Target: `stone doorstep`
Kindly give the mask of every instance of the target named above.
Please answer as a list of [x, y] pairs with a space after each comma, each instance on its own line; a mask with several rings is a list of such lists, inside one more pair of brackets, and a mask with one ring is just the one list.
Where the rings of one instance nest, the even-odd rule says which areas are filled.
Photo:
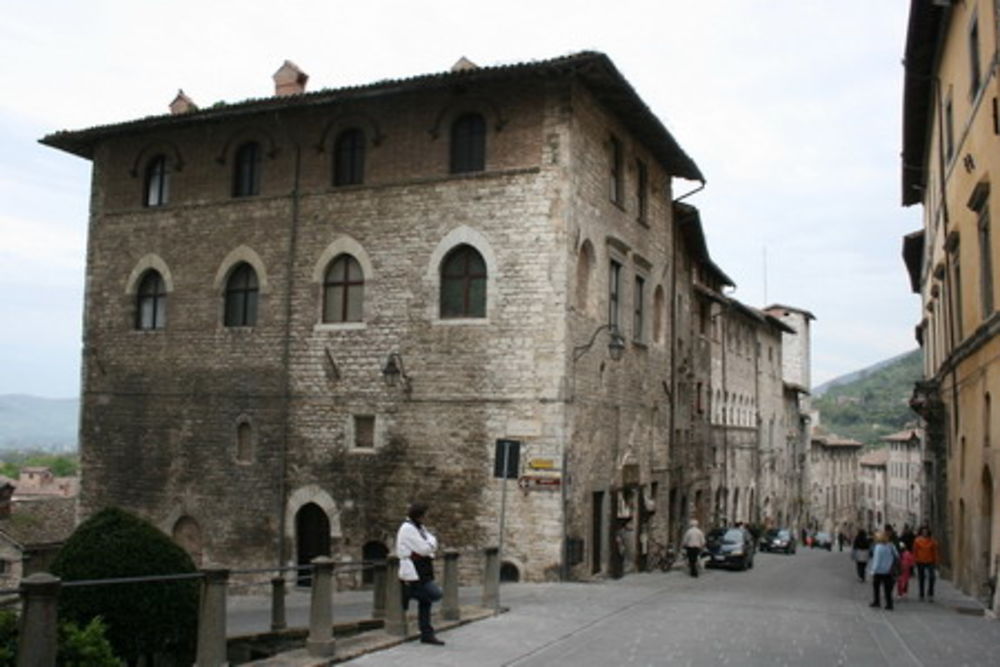
[[[389, 648], [419, 638], [419, 632], [411, 632], [405, 637], [389, 634], [381, 628], [362, 632], [355, 635], [336, 639], [334, 656], [327, 658], [310, 656], [305, 648], [296, 649], [263, 659], [242, 664], [260, 667], [325, 667], [332, 664], [353, 659], [365, 654]], [[493, 610], [476, 606], [460, 608], [460, 620], [444, 621], [435, 613], [434, 622], [437, 631], [442, 631], [494, 616]], [[411, 611], [408, 615], [408, 627], [416, 628], [416, 613]], [[501, 613], [506, 612], [507, 608], [501, 608]]]

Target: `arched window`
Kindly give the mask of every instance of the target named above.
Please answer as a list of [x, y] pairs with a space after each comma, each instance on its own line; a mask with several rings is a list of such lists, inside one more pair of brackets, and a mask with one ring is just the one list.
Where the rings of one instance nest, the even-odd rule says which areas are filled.
[[170, 181], [170, 169], [165, 155], [160, 154], [153, 157], [148, 163], [145, 171], [143, 204], [147, 207], [157, 207], [166, 205], [169, 199]]
[[451, 127], [451, 154], [450, 169], [451, 173], [460, 173], [482, 171], [485, 167], [485, 145], [486, 139], [485, 122], [482, 116], [476, 113], [469, 113], [456, 118]]
[[334, 145], [333, 182], [334, 186], [355, 185], [363, 183], [365, 152], [365, 137], [363, 132], [355, 127], [343, 131], [338, 136]]
[[259, 194], [261, 163], [261, 154], [260, 145], [256, 142], [246, 142], [238, 147], [235, 154], [234, 164], [232, 193], [233, 197], [245, 197]]
[[246, 262], [242, 262], [234, 268], [226, 284], [225, 303], [225, 326], [233, 327], [255, 326], [257, 317], [258, 295], [259, 289], [257, 275], [253, 268]]
[[440, 314], [441, 318], [482, 318], [486, 316], [486, 293], [487, 275], [485, 262], [480, 254], [469, 245], [461, 245], [449, 252], [442, 262], [441, 275]]
[[352, 255], [342, 254], [334, 259], [325, 273], [324, 284], [323, 322], [331, 323], [348, 322], [357, 322], [362, 320], [362, 307], [364, 295], [364, 277], [359, 263]]
[[148, 270], [143, 276], [139, 284], [137, 295], [135, 328], [141, 330], [152, 330], [164, 328], [166, 320], [166, 299], [167, 295], [164, 282], [160, 274], [154, 270]]

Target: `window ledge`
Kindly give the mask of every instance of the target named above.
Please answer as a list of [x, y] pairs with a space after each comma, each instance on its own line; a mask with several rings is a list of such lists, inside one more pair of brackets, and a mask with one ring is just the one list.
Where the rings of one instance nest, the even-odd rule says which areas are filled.
[[434, 319], [432, 323], [435, 325], [452, 326], [485, 326], [490, 325], [489, 318], [441, 318], [439, 317]]
[[313, 329], [314, 332], [325, 332], [344, 331], [363, 330], [367, 328], [367, 323], [363, 321], [361, 322], [327, 323], [322, 322], [314, 324]]
[[353, 456], [358, 455], [373, 455], [377, 453], [377, 447], [352, 447], [348, 450], [348, 454]]

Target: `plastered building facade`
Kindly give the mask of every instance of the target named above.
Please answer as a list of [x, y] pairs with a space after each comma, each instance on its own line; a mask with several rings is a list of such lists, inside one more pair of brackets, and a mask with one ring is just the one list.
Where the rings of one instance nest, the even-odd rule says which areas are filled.
[[961, 590], [978, 597], [994, 610], [1000, 609], [995, 583], [1000, 570], [1000, 495], [995, 488], [1000, 459], [995, 401], [1000, 389], [1000, 316], [996, 309], [1000, 248], [991, 218], [998, 209], [998, 189], [992, 185], [1000, 173], [1000, 130], [997, 119], [998, 81], [997, 77], [998, 7], [992, 0], [953, 2], [911, 1], [907, 30], [903, 116], [902, 205], [921, 204], [922, 228], [904, 238], [903, 255], [914, 291], [922, 298], [916, 334], [924, 353], [924, 381], [917, 385], [911, 404], [924, 419], [931, 480], [927, 521], [943, 548], [945, 567]]

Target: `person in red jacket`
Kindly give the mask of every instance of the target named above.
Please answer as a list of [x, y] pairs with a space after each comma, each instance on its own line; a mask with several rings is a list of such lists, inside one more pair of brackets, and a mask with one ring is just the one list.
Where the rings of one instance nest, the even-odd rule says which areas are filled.
[[920, 601], [925, 599], [925, 580], [927, 584], [926, 592], [928, 601], [933, 602], [934, 598], [934, 587], [936, 576], [936, 567], [938, 563], [938, 545], [931, 535], [930, 529], [925, 524], [920, 529], [914, 541], [913, 552], [917, 570]]

